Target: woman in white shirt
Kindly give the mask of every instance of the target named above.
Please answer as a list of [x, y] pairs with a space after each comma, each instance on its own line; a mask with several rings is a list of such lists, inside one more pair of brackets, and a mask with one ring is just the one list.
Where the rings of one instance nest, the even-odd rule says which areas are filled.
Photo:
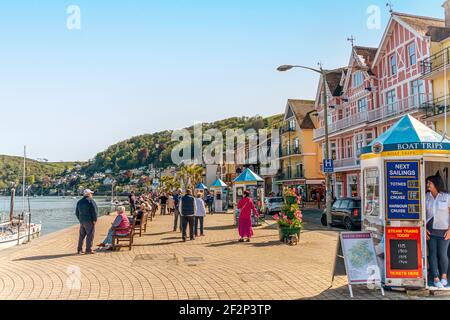
[[204, 218], [206, 215], [206, 210], [205, 203], [202, 197], [201, 193], [198, 193], [196, 198], [195, 201], [196, 207], [195, 218], [195, 222], [194, 226], [195, 234], [196, 238], [198, 235], [198, 227], [200, 227], [200, 236], [204, 236]]
[[450, 195], [445, 191], [445, 187], [441, 176], [433, 176], [426, 179], [428, 192], [426, 197], [427, 229], [427, 236], [429, 256], [429, 263], [434, 281], [434, 286], [441, 289], [448, 286], [448, 277], [447, 273], [449, 268], [449, 258], [448, 253], [450, 242]]

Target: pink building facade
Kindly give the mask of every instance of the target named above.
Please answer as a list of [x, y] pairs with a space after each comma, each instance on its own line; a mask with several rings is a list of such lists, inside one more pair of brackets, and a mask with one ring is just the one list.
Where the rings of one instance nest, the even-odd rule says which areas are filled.
[[[387, 130], [404, 115], [410, 114], [420, 120], [425, 118], [420, 106], [425, 102], [433, 99], [431, 81], [421, 80], [421, 62], [429, 57], [431, 42], [427, 34], [430, 27], [443, 27], [445, 24], [443, 20], [432, 18], [393, 13], [378, 49], [356, 46], [352, 47], [348, 66], [327, 76], [327, 91], [329, 111], [328, 120], [330, 148], [331, 156], [335, 163], [335, 173], [333, 177], [334, 194], [337, 198], [350, 197], [361, 197], [360, 156], [362, 149]], [[324, 127], [322, 89], [322, 78], [319, 84], [316, 102], [320, 126], [314, 133], [314, 140], [324, 146]]]

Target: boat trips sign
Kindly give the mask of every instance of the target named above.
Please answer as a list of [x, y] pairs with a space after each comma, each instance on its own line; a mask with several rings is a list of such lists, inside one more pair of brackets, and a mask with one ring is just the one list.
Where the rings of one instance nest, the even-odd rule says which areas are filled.
[[420, 172], [420, 161], [386, 161], [387, 203], [387, 220], [420, 220], [421, 212]]

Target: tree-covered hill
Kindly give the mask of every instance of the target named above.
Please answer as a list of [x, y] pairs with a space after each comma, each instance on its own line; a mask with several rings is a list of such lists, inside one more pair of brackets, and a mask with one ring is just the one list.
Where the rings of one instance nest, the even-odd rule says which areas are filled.
[[[35, 160], [27, 159], [27, 184], [41, 183], [45, 184], [47, 179], [60, 175], [69, 170], [73, 169], [76, 163], [66, 162], [60, 162], [56, 163], [48, 162], [40, 162]], [[0, 190], [12, 187], [14, 185], [18, 186], [22, 183], [23, 169], [23, 158], [19, 157], [0, 155]]]
[[[160, 167], [171, 166], [171, 156], [172, 148], [178, 143], [171, 141], [172, 135], [172, 131], [157, 132], [159, 133], [141, 135], [118, 143], [110, 147], [105, 151], [98, 154], [90, 165], [86, 168], [86, 172], [89, 174], [110, 169], [116, 172], [121, 170], [125, 170], [156, 164]], [[265, 118], [259, 116], [251, 117], [236, 117], [218, 121], [211, 123], [203, 123], [203, 130], [213, 129], [217, 129], [225, 134], [226, 130], [241, 129], [245, 130], [250, 129], [279, 128], [284, 115], [281, 114]], [[193, 127], [187, 128], [193, 134]]]

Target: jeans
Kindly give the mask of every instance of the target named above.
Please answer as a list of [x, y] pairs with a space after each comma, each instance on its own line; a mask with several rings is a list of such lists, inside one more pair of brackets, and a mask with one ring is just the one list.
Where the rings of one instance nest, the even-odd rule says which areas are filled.
[[182, 231], [182, 235], [183, 239], [186, 239], [187, 235], [187, 226], [189, 223], [189, 233], [190, 239], [194, 239], [194, 222], [195, 218], [192, 214], [192, 216], [183, 216], [181, 217]]
[[167, 205], [165, 204], [161, 204], [161, 215], [166, 215], [166, 211]]
[[86, 237], [86, 252], [88, 252], [92, 251], [92, 247], [94, 238], [95, 230], [95, 226], [93, 222], [81, 222], [80, 224], [79, 237], [78, 248], [78, 252], [81, 252], [82, 250], [84, 240]]
[[195, 227], [194, 225], [195, 232], [195, 236], [198, 236], [198, 227], [200, 227], [200, 235], [204, 235], [204, 217], [202, 216], [196, 216], [195, 219]]
[[448, 254], [449, 250], [450, 240], [444, 240], [444, 238], [438, 237], [431, 235], [429, 242], [428, 240], [429, 258], [429, 263], [433, 278], [440, 278], [442, 274], [447, 274], [449, 267], [449, 258]]
[[182, 226], [182, 223], [181, 222], [179, 210], [176, 208], [175, 207], [174, 214], [174, 224], [173, 231], [177, 231], [178, 225], [178, 221], [180, 218], [180, 232], [182, 228], [181, 224]]
[[212, 214], [214, 210], [213, 207], [213, 202], [208, 202], [208, 205], [209, 213]]

